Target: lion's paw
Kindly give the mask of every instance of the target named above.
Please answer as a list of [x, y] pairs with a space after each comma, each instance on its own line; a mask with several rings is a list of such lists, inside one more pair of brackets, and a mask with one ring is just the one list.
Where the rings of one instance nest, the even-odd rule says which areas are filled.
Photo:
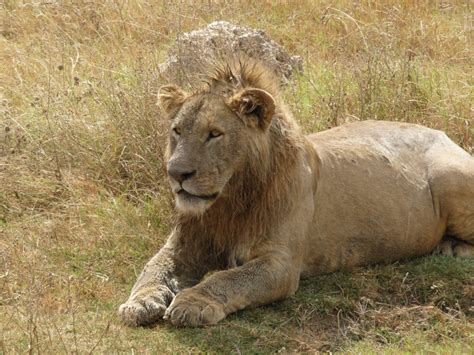
[[179, 293], [172, 302], [166, 311], [164, 318], [170, 320], [173, 325], [178, 326], [187, 326], [194, 327], [215, 324], [224, 318], [226, 315], [223, 304], [203, 293], [191, 289], [187, 289]]
[[474, 245], [466, 243], [467, 242], [459, 242], [453, 249], [453, 255], [457, 257], [464, 258], [470, 258], [474, 257]]
[[156, 291], [144, 294], [139, 294], [133, 297], [119, 307], [118, 314], [121, 319], [126, 325], [134, 327], [150, 325], [162, 319], [169, 304], [173, 296], [170, 290], [166, 293]]
[[474, 257], [474, 245], [467, 243], [463, 241], [452, 238], [444, 238], [435, 251], [440, 254], [447, 256], [453, 256], [457, 257], [464, 258]]

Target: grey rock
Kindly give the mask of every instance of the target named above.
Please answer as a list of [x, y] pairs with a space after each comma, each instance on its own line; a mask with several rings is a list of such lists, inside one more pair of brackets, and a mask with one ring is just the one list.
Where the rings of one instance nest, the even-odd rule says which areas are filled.
[[286, 83], [295, 71], [303, 71], [303, 62], [301, 56], [290, 56], [284, 48], [268, 37], [264, 31], [235, 25], [225, 21], [211, 22], [207, 27], [179, 35], [176, 42], [170, 50], [167, 61], [160, 65], [160, 73], [166, 81], [183, 85], [195, 83], [205, 71], [213, 60], [227, 56], [242, 53], [250, 57], [258, 59], [265, 63], [275, 74], [280, 77], [282, 82]]

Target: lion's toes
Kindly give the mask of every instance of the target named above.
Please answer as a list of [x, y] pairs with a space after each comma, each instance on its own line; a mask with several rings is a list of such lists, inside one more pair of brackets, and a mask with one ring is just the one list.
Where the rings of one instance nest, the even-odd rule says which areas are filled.
[[172, 324], [176, 326], [187, 326], [194, 327], [198, 326], [202, 324], [201, 313], [199, 307], [191, 305], [181, 305], [174, 306], [169, 313], [165, 315], [165, 319], [169, 319]]
[[166, 310], [166, 305], [162, 303], [158, 297], [151, 295], [139, 298], [134, 300], [130, 300], [120, 306], [118, 312], [119, 316], [126, 325], [134, 327], [149, 325], [159, 321], [163, 316]]
[[453, 254], [455, 257], [459, 257], [464, 258], [474, 257], [474, 245], [464, 242], [460, 241], [454, 246], [453, 250]]
[[179, 294], [178, 294], [166, 311], [164, 318], [169, 320], [174, 325], [180, 327], [188, 326], [189, 327], [195, 327], [215, 324], [224, 318], [226, 316], [223, 305], [207, 296], [194, 292], [190, 290], [186, 290]]
[[443, 255], [450, 256], [465, 258], [468, 257], [474, 257], [474, 245], [452, 237], [449, 237], [442, 240], [437, 249], [437, 252]]

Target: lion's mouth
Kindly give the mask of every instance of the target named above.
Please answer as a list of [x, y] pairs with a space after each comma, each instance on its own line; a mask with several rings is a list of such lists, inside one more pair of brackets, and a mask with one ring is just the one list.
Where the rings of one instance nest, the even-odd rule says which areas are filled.
[[176, 194], [187, 199], [191, 199], [190, 200], [194, 199], [198, 199], [208, 201], [212, 201], [216, 199], [218, 197], [219, 193], [215, 193], [210, 195], [196, 195], [192, 194], [187, 191], [183, 189], [179, 190]]

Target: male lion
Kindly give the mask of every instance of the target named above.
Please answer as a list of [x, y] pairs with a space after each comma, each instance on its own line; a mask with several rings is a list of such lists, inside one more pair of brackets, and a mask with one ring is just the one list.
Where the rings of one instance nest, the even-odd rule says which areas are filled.
[[280, 97], [278, 86], [267, 69], [249, 59], [224, 64], [208, 77], [206, 86], [190, 93], [170, 84], [159, 90], [159, 102], [172, 121], [167, 154], [167, 171], [176, 202], [177, 217], [176, 224], [164, 247], [148, 262], [132, 290], [129, 300], [119, 308], [119, 315], [126, 324], [133, 326], [151, 324], [163, 318], [178, 326], [197, 326], [216, 323], [232, 312], [286, 298], [297, 290], [300, 278], [331, 272], [340, 269], [419, 256], [433, 251], [447, 235], [441, 247], [443, 253], [459, 256], [474, 255], [474, 158], [455, 144], [442, 132], [411, 124], [379, 121], [357, 122], [308, 136], [302, 134]]

